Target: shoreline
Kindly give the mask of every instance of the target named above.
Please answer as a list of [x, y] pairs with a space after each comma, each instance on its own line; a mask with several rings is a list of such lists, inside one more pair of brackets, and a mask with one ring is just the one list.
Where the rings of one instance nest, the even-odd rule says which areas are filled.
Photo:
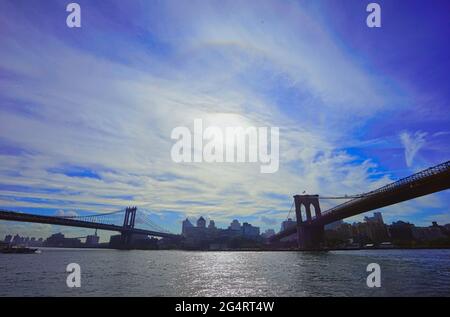
[[416, 247], [412, 248], [404, 247], [378, 248], [344, 248], [322, 249], [318, 249], [304, 250], [291, 248], [279, 249], [230, 249], [216, 250], [174, 249], [124, 249], [102, 248], [90, 248], [86, 247], [82, 248], [76, 247], [34, 247], [40, 250], [107, 250], [130, 251], [175, 251], [198, 252], [318, 252], [341, 251], [369, 251], [374, 250], [378, 251], [383, 250], [383, 251], [396, 250], [450, 250], [450, 245], [445, 247]]

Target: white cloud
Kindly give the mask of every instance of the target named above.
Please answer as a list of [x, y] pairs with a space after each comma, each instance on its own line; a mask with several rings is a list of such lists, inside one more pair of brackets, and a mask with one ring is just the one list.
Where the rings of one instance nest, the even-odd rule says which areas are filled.
[[73, 217], [78, 216], [78, 213], [76, 211], [70, 210], [68, 211], [60, 209], [55, 214], [55, 216], [62, 217]]
[[405, 159], [407, 167], [412, 167], [414, 159], [419, 150], [424, 146], [426, 142], [425, 138], [428, 134], [425, 132], [417, 131], [413, 134], [406, 131], [400, 134], [400, 139], [404, 147], [405, 151]]

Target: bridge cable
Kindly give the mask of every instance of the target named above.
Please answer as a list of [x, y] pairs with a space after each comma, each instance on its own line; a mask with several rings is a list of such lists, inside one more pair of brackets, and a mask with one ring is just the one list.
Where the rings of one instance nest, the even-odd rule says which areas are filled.
[[294, 200], [291, 205], [290, 209], [287, 216], [286, 220], [289, 219], [289, 216], [292, 211], [294, 204]]
[[126, 210], [124, 209], [122, 209], [120, 210], [107, 213], [96, 214], [86, 215], [81, 215], [63, 216], [54, 216], [59, 218], [74, 219], [87, 218], [91, 219], [91, 217], [105, 217], [105, 216], [117, 214], [122, 213]]

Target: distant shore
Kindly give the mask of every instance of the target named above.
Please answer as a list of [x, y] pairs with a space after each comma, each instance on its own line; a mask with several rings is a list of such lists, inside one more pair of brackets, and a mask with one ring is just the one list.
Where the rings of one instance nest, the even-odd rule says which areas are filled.
[[183, 249], [117, 249], [101, 247], [35, 247], [42, 250], [62, 249], [83, 250], [89, 249], [90, 250], [110, 250], [133, 251], [175, 251], [198, 252], [317, 252], [340, 251], [354, 251], [387, 250], [438, 250], [440, 249], [445, 250], [450, 249], [450, 246], [436, 247], [397, 247], [384, 248], [370, 247], [372, 248], [341, 248], [319, 249], [307, 249], [309, 250], [302, 249], [290, 248], [268, 249], [256, 248], [234, 249], [207, 250]]

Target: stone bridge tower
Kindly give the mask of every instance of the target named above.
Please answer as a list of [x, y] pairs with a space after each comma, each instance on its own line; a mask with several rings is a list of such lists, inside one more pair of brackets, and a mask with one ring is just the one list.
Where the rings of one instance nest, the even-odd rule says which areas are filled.
[[[316, 220], [321, 217], [321, 212], [318, 195], [295, 195], [294, 198], [295, 207], [297, 222], [297, 240], [299, 249], [306, 250], [311, 250], [320, 249], [324, 238], [324, 226], [315, 224]], [[313, 218], [311, 211], [311, 206], [313, 206], [315, 213]], [[302, 216], [302, 205], [306, 213]]]

